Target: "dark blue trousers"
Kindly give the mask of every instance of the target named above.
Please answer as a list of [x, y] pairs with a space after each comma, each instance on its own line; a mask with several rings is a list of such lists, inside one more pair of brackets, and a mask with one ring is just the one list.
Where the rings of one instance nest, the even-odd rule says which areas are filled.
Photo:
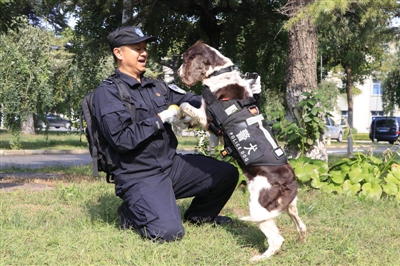
[[236, 167], [231, 164], [208, 157], [200, 155], [185, 155], [177, 154], [174, 158], [172, 167], [159, 175], [150, 176], [138, 181], [137, 180], [121, 181], [116, 178], [116, 187], [117, 195], [124, 201], [119, 209], [126, 219], [125, 227], [133, 227], [139, 230], [142, 236], [155, 240], [166, 241], [171, 241], [182, 238], [185, 232], [182, 223], [181, 215], [175, 199], [194, 197], [189, 208], [185, 211], [184, 218], [189, 219], [191, 218], [212, 221], [219, 213], [231, 196], [238, 182], [238, 171]]

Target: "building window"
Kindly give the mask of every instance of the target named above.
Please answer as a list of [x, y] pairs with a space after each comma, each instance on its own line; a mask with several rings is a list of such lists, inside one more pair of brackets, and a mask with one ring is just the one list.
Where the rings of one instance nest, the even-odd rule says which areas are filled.
[[382, 111], [371, 111], [371, 114], [372, 118], [380, 116], [384, 116], [384, 112]]
[[374, 79], [373, 82], [373, 90], [372, 94], [375, 95], [382, 95], [382, 91], [381, 84], [379, 81]]

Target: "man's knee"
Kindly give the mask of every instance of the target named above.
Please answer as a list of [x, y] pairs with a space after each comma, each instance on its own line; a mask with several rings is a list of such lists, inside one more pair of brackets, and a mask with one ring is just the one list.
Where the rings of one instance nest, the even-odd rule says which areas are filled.
[[224, 172], [226, 179], [227, 179], [232, 183], [237, 184], [239, 176], [239, 172], [237, 168], [233, 165], [229, 163], [228, 162]]
[[151, 223], [147, 225], [139, 230], [142, 236], [149, 239], [153, 240], [157, 242], [169, 242], [182, 239], [185, 233], [183, 226], [181, 221], [166, 221], [162, 222], [158, 220], [157, 222]]

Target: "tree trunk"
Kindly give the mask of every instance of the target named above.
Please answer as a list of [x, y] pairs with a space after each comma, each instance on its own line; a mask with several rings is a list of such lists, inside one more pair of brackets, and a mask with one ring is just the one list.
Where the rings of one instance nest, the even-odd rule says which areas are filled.
[[31, 114], [28, 114], [25, 121], [22, 121], [21, 128], [21, 132], [27, 134], [36, 134], [34, 124], [34, 117], [33, 113], [29, 113]]
[[129, 23], [132, 19], [132, 1], [127, 0], [123, 0], [123, 4], [122, 19], [122, 25], [124, 26], [129, 25]]
[[345, 66], [346, 76], [346, 89], [348, 105], [348, 115], [347, 119], [349, 127], [348, 130], [348, 136], [347, 138], [348, 142], [347, 151], [347, 155], [350, 156], [353, 152], [353, 140], [352, 136], [353, 122], [353, 109], [352, 88], [352, 76], [351, 67], [347, 65]]
[[[286, 85], [286, 101], [287, 105], [286, 114], [286, 118], [291, 122], [297, 122], [300, 118], [298, 114], [302, 111], [297, 109], [296, 104], [302, 100], [302, 93], [306, 91], [315, 90], [317, 87], [317, 50], [318, 44], [317, 31], [316, 27], [312, 24], [311, 19], [303, 18], [290, 28], [288, 36], [289, 37], [288, 46], [288, 54], [285, 79]], [[316, 142], [313, 147], [306, 152], [306, 156], [311, 158], [318, 159], [327, 160], [327, 153], [322, 135]], [[295, 0], [290, 3], [298, 9], [313, 1], [306, 1]], [[288, 152], [291, 157], [296, 158], [301, 154], [301, 151], [294, 147], [290, 147]]]

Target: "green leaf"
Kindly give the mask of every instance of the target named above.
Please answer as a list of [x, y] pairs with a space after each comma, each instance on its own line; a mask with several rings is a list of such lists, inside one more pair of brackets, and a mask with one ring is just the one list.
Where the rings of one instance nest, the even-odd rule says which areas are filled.
[[371, 173], [367, 173], [369, 174], [364, 175], [364, 180], [368, 183], [375, 184], [379, 184], [383, 181], [381, 179], [377, 178], [378, 177]]
[[371, 173], [375, 176], [380, 176], [380, 169], [376, 166], [371, 166], [370, 169], [370, 173]]
[[355, 184], [351, 184], [350, 180], [346, 180], [343, 184], [343, 189], [345, 192], [349, 192], [351, 195], [355, 195], [360, 191], [361, 185], [359, 183]]
[[400, 165], [396, 164], [392, 164], [391, 167], [391, 172], [396, 179], [400, 180]]
[[381, 186], [377, 184], [365, 183], [362, 187], [361, 195], [367, 198], [375, 199], [379, 200], [382, 194], [382, 190]]
[[394, 176], [392, 172], [389, 172], [384, 179], [387, 183], [391, 183], [395, 184], [400, 185], [400, 180], [399, 180], [396, 178]]
[[354, 168], [348, 173], [351, 183], [354, 184], [358, 183], [364, 179], [363, 176], [362, 170], [359, 168]]
[[317, 171], [321, 174], [323, 173], [327, 173], [329, 169], [328, 163], [326, 161], [315, 159], [313, 159], [312, 162], [313, 165], [317, 167]]
[[313, 120], [311, 118], [306, 116], [305, 118], [304, 116], [304, 122], [307, 123]]
[[351, 168], [350, 165], [346, 164], [342, 164], [340, 167], [340, 171], [344, 174], [345, 174], [349, 173]]
[[370, 159], [374, 164], [378, 165], [382, 164], [382, 160], [373, 156], [371, 156]]
[[305, 183], [311, 180], [311, 176], [310, 176], [312, 171], [314, 171], [314, 167], [310, 164], [307, 164], [302, 167], [298, 167], [294, 169], [295, 174], [298, 179], [299, 180], [304, 183]]
[[389, 195], [397, 195], [397, 194], [399, 191], [398, 186], [396, 184], [392, 183], [386, 183], [388, 184], [383, 184], [382, 187], [384, 192]]
[[318, 189], [322, 187], [324, 184], [319, 178], [314, 178], [311, 182], [311, 186], [314, 188]]
[[368, 174], [370, 171], [370, 166], [371, 166], [368, 162], [364, 162], [361, 166], [360, 168], [361, 168], [363, 174]]
[[334, 183], [339, 184], [343, 184], [344, 180], [344, 176], [343, 174], [339, 172], [336, 172], [332, 174], [332, 178], [331, 179]]

